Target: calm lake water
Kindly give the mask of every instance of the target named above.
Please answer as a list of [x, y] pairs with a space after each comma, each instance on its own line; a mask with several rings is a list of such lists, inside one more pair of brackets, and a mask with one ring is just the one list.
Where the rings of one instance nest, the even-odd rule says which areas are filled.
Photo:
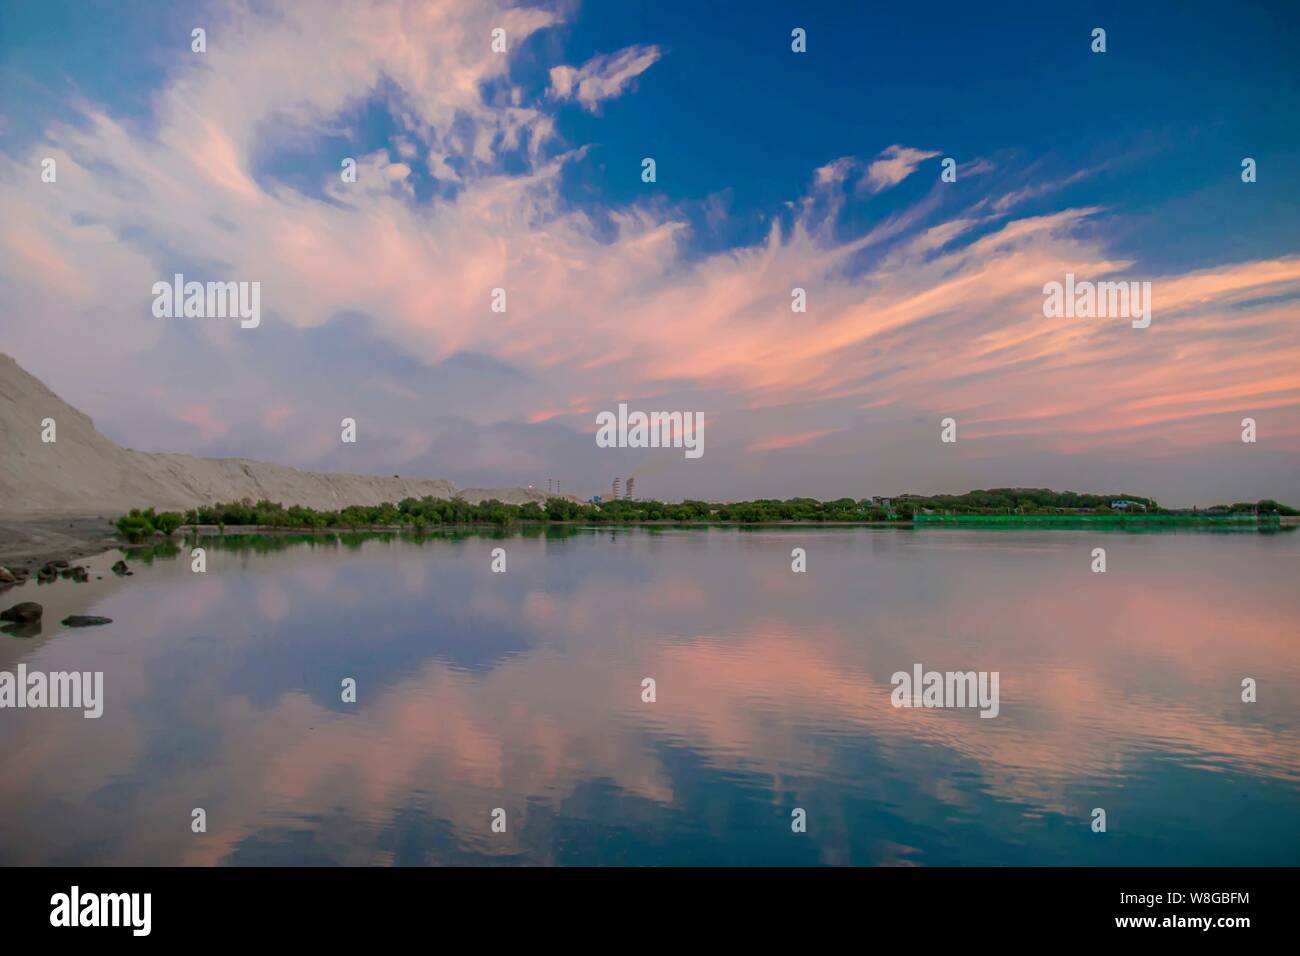
[[[188, 552], [131, 558], [132, 578], [106, 573], [117, 553], [90, 562], [104, 579], [10, 589], [0, 603], [37, 599], [47, 607], [42, 634], [0, 637], [0, 669], [104, 671], [104, 715], [96, 721], [69, 710], [0, 710], [0, 864], [894, 864], [1300, 864], [1300, 534], [1270, 533], [801, 529], [591, 530], [511, 536], [208, 540], [208, 573], [192, 574]], [[987, 720], [974, 709], [900, 709], [891, 705], [892, 673], [924, 669], [1000, 672], [1000, 714]], [[56, 623], [69, 612], [108, 615], [113, 625], [73, 631]], [[1091, 573], [1092, 548], [1106, 548], [1108, 573]], [[807, 574], [791, 573], [793, 547], [807, 549]], [[506, 549], [507, 573], [491, 573], [492, 548]], [[1241, 702], [1244, 677], [1257, 680], [1258, 702]], [[193, 809], [206, 810], [207, 833], [190, 832]], [[357, 703], [341, 700], [343, 679], [356, 679]], [[1107, 811], [1107, 833], [1090, 829], [1096, 807]], [[794, 808], [806, 811], [806, 833], [791, 832]], [[655, 702], [642, 702], [642, 679], [655, 679]], [[506, 833], [492, 832], [494, 809], [505, 810]]]

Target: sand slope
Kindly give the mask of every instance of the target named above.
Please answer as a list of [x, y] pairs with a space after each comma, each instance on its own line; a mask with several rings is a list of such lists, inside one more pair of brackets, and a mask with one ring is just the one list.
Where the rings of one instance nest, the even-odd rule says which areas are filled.
[[[451, 481], [312, 472], [246, 459], [203, 458], [187, 455], [138, 452], [121, 447], [97, 432], [90, 418], [62, 400], [5, 354], [0, 352], [0, 514], [17, 515], [51, 513], [82, 514], [101, 512], [118, 514], [132, 507], [183, 509], [206, 503], [265, 498], [285, 504], [330, 509], [426, 496], [450, 498], [459, 494]], [[494, 497], [507, 503], [544, 502], [546, 495], [534, 489], [474, 489], [461, 495], [470, 503]], [[41, 442], [42, 419], [53, 418], [58, 425], [55, 443]]]

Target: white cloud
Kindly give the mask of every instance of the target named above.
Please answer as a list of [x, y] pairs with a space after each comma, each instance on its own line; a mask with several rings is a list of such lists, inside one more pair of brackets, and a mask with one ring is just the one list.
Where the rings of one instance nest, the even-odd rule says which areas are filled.
[[913, 173], [920, 162], [939, 155], [938, 151], [925, 151], [894, 144], [883, 151], [877, 159], [870, 164], [867, 170], [866, 183], [871, 192], [878, 192], [896, 185]]
[[861, 161], [855, 157], [841, 157], [823, 166], [817, 168], [814, 172], [814, 183], [820, 187], [838, 186], [844, 182], [853, 174], [861, 168]]
[[652, 45], [633, 45], [611, 55], [598, 55], [579, 68], [560, 66], [550, 69], [550, 95], [557, 100], [575, 99], [586, 109], [594, 112], [600, 101], [621, 95], [630, 82], [662, 57], [659, 48]]

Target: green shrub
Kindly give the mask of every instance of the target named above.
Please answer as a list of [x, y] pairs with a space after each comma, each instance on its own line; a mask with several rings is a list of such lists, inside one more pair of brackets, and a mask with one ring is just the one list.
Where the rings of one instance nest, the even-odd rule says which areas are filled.
[[157, 515], [153, 522], [155, 530], [166, 536], [170, 536], [183, 524], [183, 517], [180, 513], [174, 512], [164, 512]]
[[118, 519], [116, 525], [118, 532], [130, 542], [137, 542], [154, 535], [153, 515], [152, 508], [147, 512], [142, 512], [138, 509], [132, 509], [129, 514]]

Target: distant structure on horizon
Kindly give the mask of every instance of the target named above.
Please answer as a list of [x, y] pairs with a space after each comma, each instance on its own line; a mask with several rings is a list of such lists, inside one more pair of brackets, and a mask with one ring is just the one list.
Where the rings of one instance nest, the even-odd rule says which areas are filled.
[[621, 496], [621, 477], [615, 477], [612, 484], [612, 491], [611, 500], [618, 500]]
[[625, 497], [629, 500], [633, 498], [635, 478], [633, 477], [629, 477], [627, 483]]
[[1140, 509], [1144, 511], [1147, 510], [1145, 504], [1127, 499], [1117, 499], [1110, 503], [1111, 509], [1119, 511], [1123, 510]]

